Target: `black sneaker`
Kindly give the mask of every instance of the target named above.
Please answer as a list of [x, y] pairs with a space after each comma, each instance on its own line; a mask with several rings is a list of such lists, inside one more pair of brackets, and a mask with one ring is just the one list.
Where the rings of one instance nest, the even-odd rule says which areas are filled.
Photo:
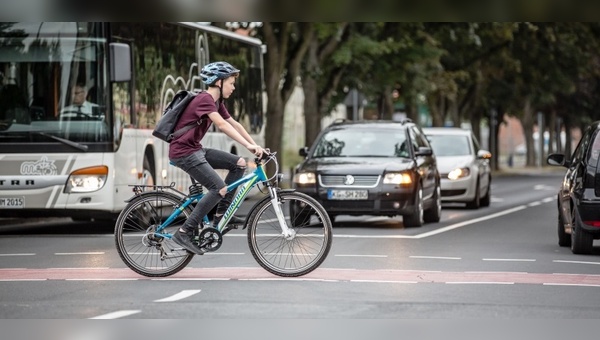
[[176, 232], [175, 232], [172, 238], [173, 241], [184, 248], [189, 252], [198, 255], [203, 255], [204, 251], [197, 246], [197, 245], [193, 243], [193, 234], [190, 234], [179, 231], [178, 231]]
[[[245, 223], [245, 219], [244, 218], [236, 217], [235, 215], [231, 217], [227, 225], [227, 226], [238, 225], [242, 225]], [[216, 229], [218, 225], [223, 216], [224, 215], [222, 215], [218, 217], [214, 217], [212, 226]]]

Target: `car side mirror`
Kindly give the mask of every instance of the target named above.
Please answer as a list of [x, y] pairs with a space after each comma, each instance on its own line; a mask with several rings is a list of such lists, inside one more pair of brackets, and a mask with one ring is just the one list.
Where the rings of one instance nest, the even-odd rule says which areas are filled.
[[431, 148], [427, 147], [419, 147], [416, 153], [416, 156], [429, 156], [433, 155], [433, 151]]
[[299, 155], [303, 157], [307, 157], [308, 155], [309, 148], [306, 146], [299, 149]]
[[485, 150], [479, 150], [477, 153], [477, 158], [480, 159], [491, 159], [492, 155], [489, 151]]
[[565, 155], [563, 154], [550, 154], [547, 158], [547, 164], [556, 166], [560, 166], [569, 167], [571, 163], [567, 160]]

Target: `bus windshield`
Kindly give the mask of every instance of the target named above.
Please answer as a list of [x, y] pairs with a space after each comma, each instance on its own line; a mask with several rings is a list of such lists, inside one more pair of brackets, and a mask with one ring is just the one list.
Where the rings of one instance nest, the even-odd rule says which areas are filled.
[[[79, 22], [66, 22], [10, 23], [0, 23], [0, 152], [53, 152], [78, 151], [99, 150], [93, 144], [102, 144], [106, 147], [111, 140], [110, 117], [107, 109], [106, 40], [103, 36], [101, 24]], [[23, 144], [29, 145], [23, 148]]]

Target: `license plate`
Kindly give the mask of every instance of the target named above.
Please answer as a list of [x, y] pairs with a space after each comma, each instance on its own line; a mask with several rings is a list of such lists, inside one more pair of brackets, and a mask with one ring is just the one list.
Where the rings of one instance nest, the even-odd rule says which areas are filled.
[[328, 199], [333, 200], [366, 200], [368, 197], [368, 190], [333, 190], [329, 189], [328, 192]]
[[23, 208], [25, 204], [24, 205], [25, 201], [24, 197], [10, 197], [12, 198], [4, 197], [0, 197], [0, 208]]

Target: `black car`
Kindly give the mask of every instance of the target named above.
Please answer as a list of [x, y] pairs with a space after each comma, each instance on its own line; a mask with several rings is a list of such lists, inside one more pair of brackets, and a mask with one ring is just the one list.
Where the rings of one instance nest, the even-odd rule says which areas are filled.
[[585, 131], [570, 160], [564, 154], [552, 154], [548, 156], [547, 161], [549, 165], [560, 165], [566, 167], [567, 171], [561, 184], [558, 196], [558, 242], [560, 246], [570, 246], [573, 253], [578, 254], [591, 254], [593, 247], [593, 240], [600, 238], [600, 120], [590, 125]]
[[300, 149], [300, 155], [306, 157], [304, 161], [296, 167], [293, 182], [294, 188], [315, 198], [322, 204], [332, 219], [337, 215], [376, 215], [391, 216], [402, 215], [404, 227], [419, 227], [425, 222], [439, 222], [441, 214], [440, 176], [437, 167], [436, 160], [430, 145], [419, 126], [409, 120], [401, 121], [343, 121], [334, 123], [323, 130], [310, 148], [306, 147]]

